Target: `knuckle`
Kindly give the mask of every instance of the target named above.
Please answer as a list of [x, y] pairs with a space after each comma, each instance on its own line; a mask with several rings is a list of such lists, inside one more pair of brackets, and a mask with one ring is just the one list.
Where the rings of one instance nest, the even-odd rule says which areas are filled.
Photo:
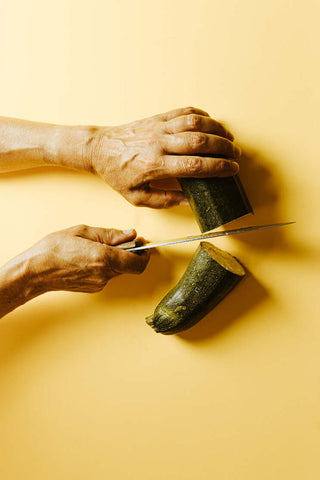
[[101, 274], [98, 272], [94, 277], [92, 281], [93, 285], [94, 288], [98, 290], [99, 290], [103, 289], [106, 283], [106, 277]]
[[229, 162], [223, 159], [218, 159], [215, 163], [215, 167], [216, 173], [220, 173], [224, 172], [229, 169]]
[[200, 174], [202, 170], [202, 159], [199, 157], [196, 157], [192, 158], [188, 158], [186, 164], [186, 169], [187, 173], [192, 174]]
[[98, 278], [96, 283], [99, 289], [103, 289], [105, 286], [108, 280], [106, 273], [105, 272], [99, 277]]
[[137, 206], [138, 206], [137, 203], [138, 199], [137, 192], [134, 190], [130, 190], [125, 194], [127, 195], [124, 195], [126, 198], [132, 205]]
[[150, 154], [153, 155], [157, 156], [161, 151], [162, 153], [163, 147], [162, 143], [163, 141], [163, 135], [159, 132], [153, 135], [149, 136], [144, 142], [144, 147], [146, 152], [148, 152], [146, 163], [147, 163], [148, 165], [149, 161]]
[[203, 133], [195, 133], [190, 135], [190, 144], [192, 149], [195, 150], [200, 150], [204, 149], [207, 145], [208, 139], [207, 135]]
[[194, 114], [196, 113], [196, 109], [195, 108], [191, 106], [188, 106], [183, 109], [184, 113], [188, 115], [189, 114]]
[[133, 205], [134, 205], [138, 207], [143, 206], [143, 201], [141, 196], [135, 196], [132, 201]]
[[102, 255], [100, 249], [96, 249], [91, 252], [91, 261], [92, 263], [95, 267], [98, 273], [100, 271], [101, 267], [103, 267], [105, 264], [105, 259], [103, 253]]
[[191, 130], [199, 130], [201, 126], [202, 122], [202, 120], [200, 116], [195, 114], [190, 114], [186, 116], [187, 123], [187, 127]]
[[162, 120], [158, 122], [157, 126], [157, 130], [160, 135], [165, 134], [167, 131], [168, 123], [170, 122], [163, 120]]
[[157, 176], [158, 172], [163, 170], [165, 167], [165, 160], [162, 154], [158, 156], [150, 159], [149, 163], [148, 163], [146, 171], [144, 172], [144, 176], [139, 180], [143, 182], [144, 183], [146, 183], [152, 180]]
[[146, 193], [144, 192], [135, 191], [133, 195], [131, 195], [131, 199], [130, 200], [132, 204], [138, 207], [147, 205], [146, 204]]
[[142, 198], [138, 197], [136, 198], [134, 198], [134, 200], [132, 202], [133, 205], [137, 207], [141, 207], [144, 206], [144, 202], [143, 202]]
[[108, 264], [111, 248], [109, 245], [96, 242], [95, 245], [94, 249], [92, 249], [91, 255], [91, 259], [94, 264], [97, 268], [99, 272], [99, 269], [104, 269]]
[[88, 226], [84, 224], [79, 224], [74, 227], [74, 231], [78, 234], [84, 233], [88, 230]]
[[110, 228], [105, 230], [105, 238], [108, 243], [114, 241], [112, 240], [116, 237], [117, 233], [116, 229], [112, 228]]

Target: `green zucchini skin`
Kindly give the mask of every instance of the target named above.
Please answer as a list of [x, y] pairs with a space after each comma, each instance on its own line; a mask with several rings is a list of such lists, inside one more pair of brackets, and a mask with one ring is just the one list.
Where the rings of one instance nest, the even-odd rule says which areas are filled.
[[253, 212], [252, 208], [240, 180], [238, 176], [220, 178], [216, 177], [212, 178], [179, 178], [178, 180], [195, 216], [201, 231], [205, 232], [216, 228], [240, 217]]
[[203, 247], [208, 242], [201, 242], [185, 272], [178, 283], [162, 300], [157, 306], [153, 315], [147, 317], [146, 321], [156, 332], [164, 334], [174, 334], [188, 329], [193, 326], [215, 307], [237, 284], [243, 277], [245, 273], [242, 267], [233, 256], [232, 259], [240, 265], [241, 274], [235, 274], [225, 268], [210, 256]]

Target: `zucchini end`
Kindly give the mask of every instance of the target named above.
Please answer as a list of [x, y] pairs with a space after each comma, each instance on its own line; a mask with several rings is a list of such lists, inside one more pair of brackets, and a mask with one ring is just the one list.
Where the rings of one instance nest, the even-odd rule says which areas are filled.
[[241, 264], [238, 259], [237, 259], [227, 252], [218, 248], [211, 243], [205, 241], [201, 242], [201, 246], [210, 257], [214, 260], [226, 270], [236, 275], [240, 276], [244, 276], [246, 272], [244, 268]]

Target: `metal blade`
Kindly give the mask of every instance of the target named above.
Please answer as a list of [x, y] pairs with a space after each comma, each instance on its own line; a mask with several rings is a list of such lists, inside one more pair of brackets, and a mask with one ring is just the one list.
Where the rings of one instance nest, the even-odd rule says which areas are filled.
[[266, 229], [283, 226], [296, 223], [295, 221], [291, 222], [287, 222], [272, 224], [253, 226], [246, 227], [229, 230], [207, 233], [179, 238], [166, 241], [149, 243], [143, 245], [135, 246], [135, 241], [124, 244], [117, 245], [117, 247], [125, 249], [130, 252], [134, 252], [164, 246], [183, 243], [200, 240], [205, 240], [205, 239], [237, 234], [244, 233]]

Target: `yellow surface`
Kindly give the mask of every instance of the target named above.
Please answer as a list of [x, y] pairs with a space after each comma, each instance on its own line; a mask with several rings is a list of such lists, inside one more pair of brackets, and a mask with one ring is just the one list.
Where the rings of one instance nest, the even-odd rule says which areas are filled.
[[[171, 247], [154, 256], [142, 277], [124, 276], [113, 280], [102, 293], [93, 295], [58, 292], [43, 295], [0, 321], [0, 478], [4, 480], [84, 480], [100, 479], [133, 480], [314, 480], [320, 477], [320, 422], [319, 195], [319, 84], [319, 1], [187, 0], [54, 0], [11, 0], [0, 4], [1, 115], [68, 124], [118, 124], [189, 104], [208, 110], [214, 118], [226, 121], [245, 151], [240, 174], [256, 213], [254, 217], [239, 220], [234, 225], [293, 220], [298, 224], [283, 229], [216, 241], [217, 246], [234, 253], [252, 273], [212, 313], [190, 331], [178, 336], [158, 336], [144, 321], [162, 297], [174, 285], [188, 263], [195, 246]], [[0, 176], [1, 232], [0, 262], [4, 262], [52, 231], [79, 223], [99, 226], [134, 227], [147, 238], [160, 239], [199, 231], [187, 206], [163, 212], [133, 207], [94, 176], [58, 169]]]

